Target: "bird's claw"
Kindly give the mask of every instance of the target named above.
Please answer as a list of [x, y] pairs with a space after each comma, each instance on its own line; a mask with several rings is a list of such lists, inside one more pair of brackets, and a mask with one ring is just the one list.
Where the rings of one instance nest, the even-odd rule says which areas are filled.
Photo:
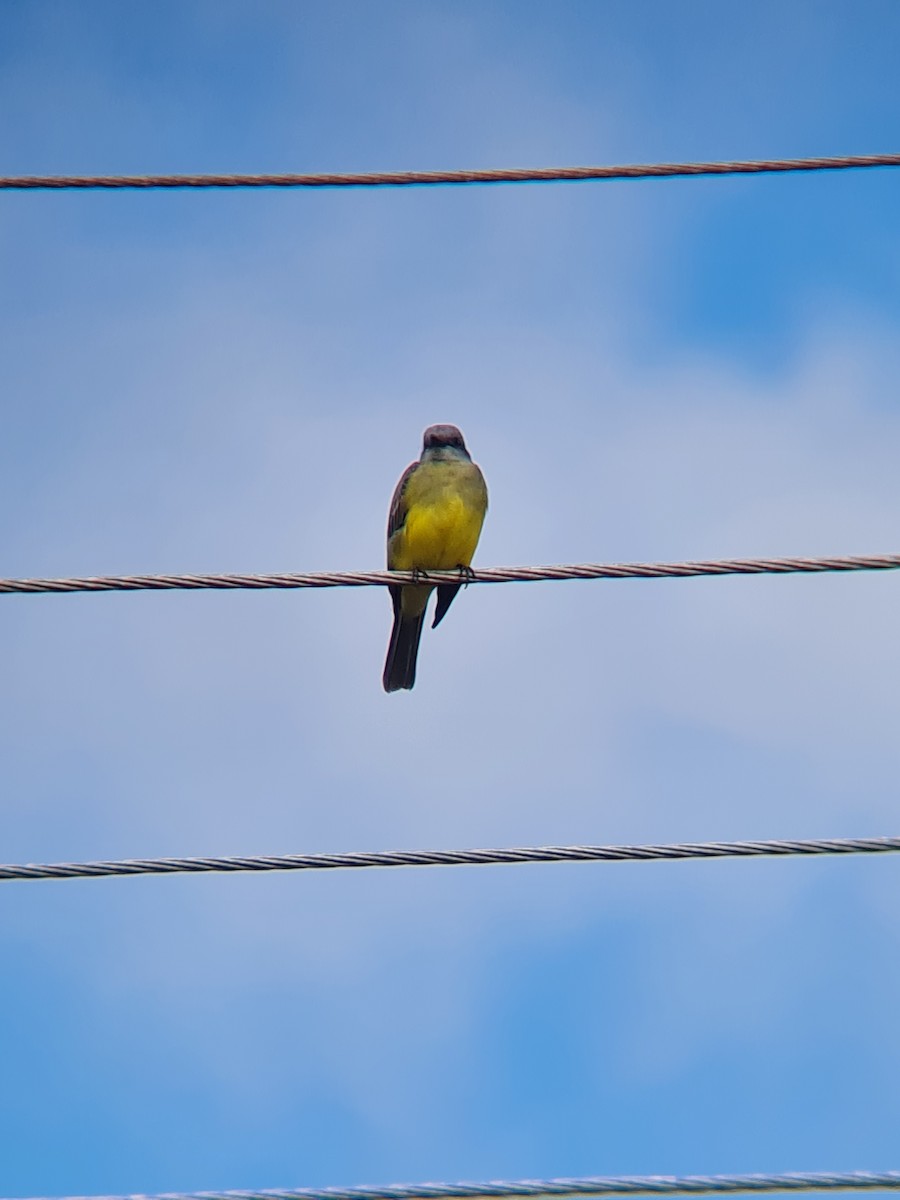
[[468, 565], [459, 564], [457, 568], [460, 576], [460, 583], [466, 588], [476, 577], [474, 570]]

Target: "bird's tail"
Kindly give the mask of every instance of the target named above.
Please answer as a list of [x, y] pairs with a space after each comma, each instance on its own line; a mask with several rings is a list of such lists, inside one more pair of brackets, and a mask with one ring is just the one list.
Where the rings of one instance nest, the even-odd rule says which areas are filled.
[[394, 621], [383, 676], [383, 685], [386, 692], [391, 692], [402, 689], [412, 689], [415, 681], [417, 656], [424, 619], [424, 610], [417, 615], [404, 615], [398, 605], [395, 610]]

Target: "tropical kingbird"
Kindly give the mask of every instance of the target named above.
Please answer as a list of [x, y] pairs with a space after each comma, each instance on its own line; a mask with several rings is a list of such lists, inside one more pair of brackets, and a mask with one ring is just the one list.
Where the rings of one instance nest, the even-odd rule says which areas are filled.
[[[395, 489], [390, 508], [387, 535], [387, 569], [420, 572], [459, 569], [462, 577], [468, 570], [478, 542], [488, 503], [487, 488], [480, 469], [472, 462], [459, 429], [452, 425], [434, 425], [425, 430], [421, 458], [406, 469]], [[383, 687], [388, 692], [414, 687], [417, 655], [427, 603], [434, 585], [424, 584], [390, 585], [394, 622], [383, 675]], [[462, 584], [438, 584], [433, 628], [442, 620]]]

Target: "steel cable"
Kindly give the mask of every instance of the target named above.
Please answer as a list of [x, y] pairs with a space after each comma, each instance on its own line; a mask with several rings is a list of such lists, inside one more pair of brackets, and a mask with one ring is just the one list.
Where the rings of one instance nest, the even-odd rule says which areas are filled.
[[508, 1200], [533, 1200], [540, 1197], [576, 1197], [654, 1195], [685, 1196], [712, 1194], [753, 1194], [766, 1193], [900, 1190], [900, 1171], [876, 1172], [857, 1171], [845, 1173], [802, 1173], [690, 1176], [645, 1176], [593, 1177], [449, 1184], [443, 1183], [319, 1189], [304, 1188], [158, 1193], [151, 1196], [143, 1195], [53, 1198], [57, 1200], [476, 1200], [480, 1197]]
[[900, 837], [880, 837], [659, 844], [542, 846], [489, 849], [391, 851], [204, 857], [160, 858], [37, 864], [0, 864], [0, 881], [21, 880], [88, 878], [118, 876], [318, 870], [403, 867], [472, 866], [536, 863], [645, 861], [726, 858], [773, 857], [895, 853], [900, 851]]
[[548, 168], [338, 173], [98, 175], [41, 176], [33, 175], [0, 177], [0, 190], [247, 188], [360, 188], [582, 181], [711, 176], [847, 170], [900, 166], [900, 153], [779, 159], [639, 164]]
[[[377, 570], [364, 572], [324, 572], [302, 573], [129, 575], [92, 577], [0, 579], [0, 594], [64, 593], [152, 590], [186, 590], [283, 589], [380, 586], [413, 582], [455, 583], [461, 581], [458, 571], [419, 573]], [[645, 578], [844, 572], [900, 569], [900, 554], [857, 556], [706, 560], [675, 562], [592, 563], [554, 566], [481, 568], [466, 575], [466, 583], [493, 583]]]

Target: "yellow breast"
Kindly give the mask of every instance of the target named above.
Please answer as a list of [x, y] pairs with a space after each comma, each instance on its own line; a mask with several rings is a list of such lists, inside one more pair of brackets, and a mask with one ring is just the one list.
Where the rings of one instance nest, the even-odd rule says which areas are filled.
[[406, 494], [406, 520], [392, 540], [389, 556], [392, 569], [450, 570], [470, 564], [478, 542], [485, 514], [487, 495], [480, 472], [473, 464], [424, 464], [410, 479]]

